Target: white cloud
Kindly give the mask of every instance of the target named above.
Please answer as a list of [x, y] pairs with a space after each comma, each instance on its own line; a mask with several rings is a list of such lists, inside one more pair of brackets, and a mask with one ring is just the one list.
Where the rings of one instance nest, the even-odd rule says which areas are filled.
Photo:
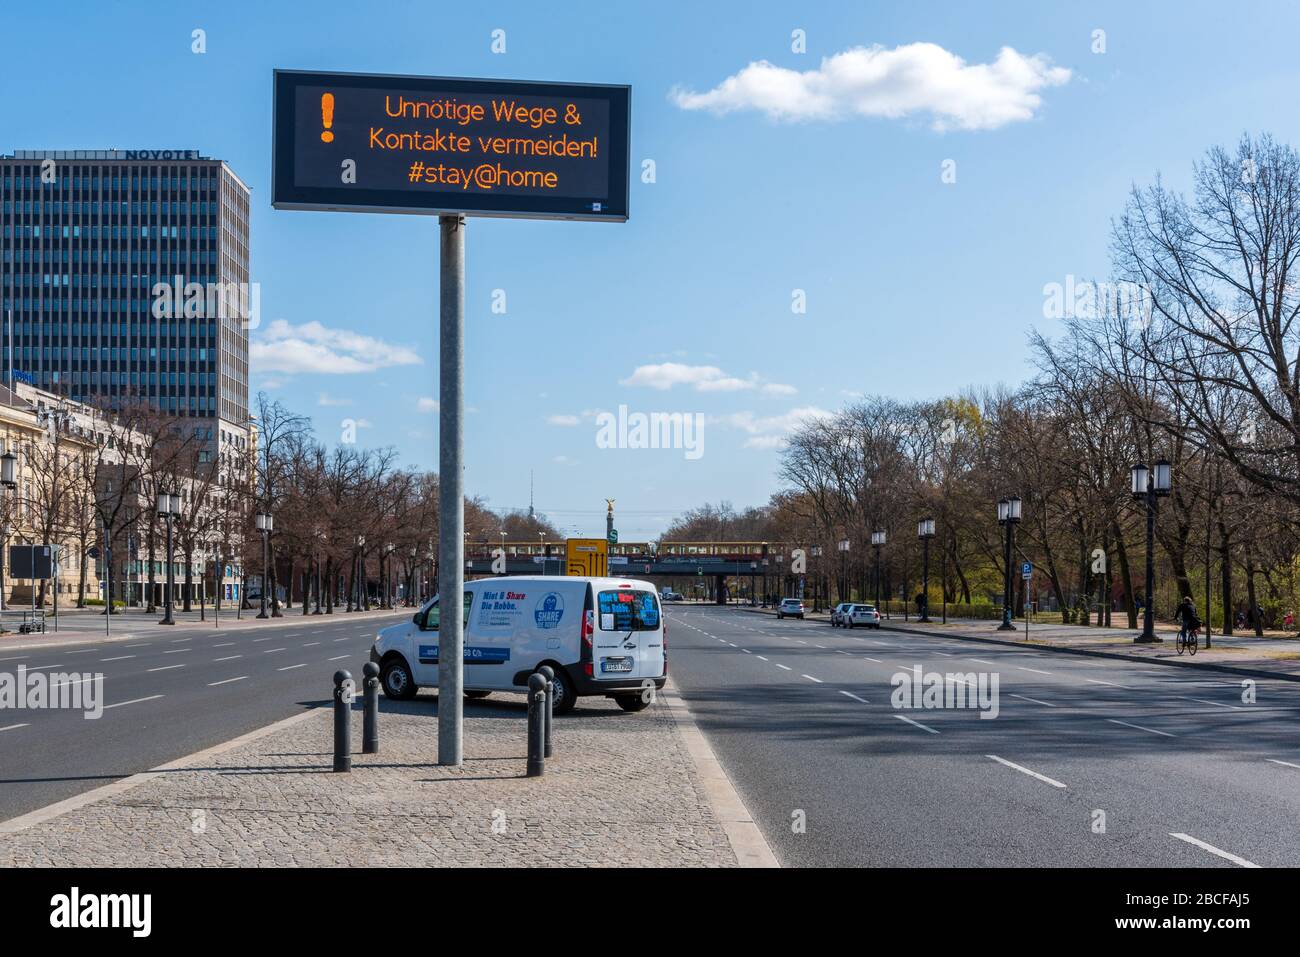
[[833, 413], [814, 406], [793, 408], [784, 414], [773, 416], [758, 416], [749, 411], [733, 413], [712, 419], [716, 423], [739, 429], [747, 433], [749, 437], [742, 443], [743, 447], [764, 450], [777, 449], [785, 444], [788, 434], [810, 420], [831, 417]]
[[786, 395], [794, 394], [798, 391], [792, 386], [776, 383], [763, 383], [757, 373], [750, 373], [749, 377], [743, 378], [728, 374], [718, 367], [709, 365], [690, 365], [673, 362], [643, 365], [636, 367], [630, 376], [619, 381], [622, 386], [645, 386], [663, 391], [682, 385], [694, 388], [697, 392], [733, 392], [759, 388], [767, 394]]
[[295, 325], [278, 318], [266, 326], [259, 337], [250, 343], [250, 359], [254, 370], [259, 373], [272, 372], [286, 374], [312, 373], [325, 374], [345, 374], [369, 372], [386, 367], [421, 364], [422, 360], [413, 349], [347, 330], [329, 328], [316, 321]]
[[753, 62], [703, 94], [675, 87], [669, 96], [680, 108], [725, 113], [741, 110], [757, 110], [779, 121], [833, 120], [852, 115], [895, 119], [920, 114], [930, 117], [932, 128], [938, 131], [954, 128], [973, 130], [990, 129], [1032, 118], [1042, 103], [1038, 90], [1064, 84], [1072, 77], [1069, 69], [1054, 66], [1045, 54], [1025, 55], [1005, 46], [991, 63], [971, 64], [935, 43], [919, 42], [887, 49], [882, 46], [856, 47], [823, 59], [819, 68], [801, 72], [762, 61]]
[[439, 410], [440, 406], [438, 401], [430, 397], [420, 397], [417, 401], [416, 406], [418, 412], [425, 413], [431, 413]]
[[549, 416], [546, 420], [548, 424], [559, 426], [577, 426], [581, 420], [579, 416], [568, 414], [558, 414]]
[[326, 407], [330, 407], [347, 406], [352, 404], [352, 399], [333, 397], [323, 392], [318, 396], [318, 405]]

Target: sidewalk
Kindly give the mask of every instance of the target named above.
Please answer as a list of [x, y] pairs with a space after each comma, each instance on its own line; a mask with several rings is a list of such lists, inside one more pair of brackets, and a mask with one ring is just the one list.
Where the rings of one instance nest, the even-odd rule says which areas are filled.
[[[1211, 648], [1205, 649], [1203, 634], [1197, 655], [1178, 655], [1176, 644], [1177, 629], [1175, 625], [1156, 622], [1156, 635], [1164, 639], [1163, 643], [1152, 645], [1133, 644], [1141, 629], [1091, 627], [1077, 625], [1030, 623], [1027, 640], [1024, 620], [1015, 621], [1015, 632], [997, 631], [998, 621], [952, 618], [945, 624], [938, 618], [924, 625], [897, 615], [882, 622], [882, 629], [1023, 646], [1029, 645], [1067, 652], [1093, 654], [1166, 664], [1193, 666], [1211, 666], [1255, 677], [1271, 677], [1300, 681], [1300, 639], [1292, 638], [1211, 635]], [[827, 614], [807, 615], [809, 621], [829, 621]], [[750, 612], [775, 614], [760, 607], [743, 609]]]
[[301, 609], [283, 610], [280, 618], [257, 619], [257, 609], [241, 612], [237, 618], [235, 608], [223, 608], [217, 620], [211, 607], [206, 608], [206, 620], [201, 620], [197, 607], [191, 612], [174, 611], [175, 626], [159, 625], [163, 612], [146, 613], [143, 609], [125, 609], [116, 611], [108, 623], [108, 633], [103, 608], [60, 609], [56, 632], [54, 616], [47, 616], [45, 633], [22, 634], [17, 631], [17, 623], [22, 621], [21, 610], [11, 607], [3, 613], [4, 626], [9, 630], [0, 635], [0, 650], [6, 651], [135, 639], [163, 633], [190, 633], [196, 630], [206, 630], [218, 634], [225, 631], [249, 628], [301, 627], [337, 623], [341, 621], [376, 621], [382, 626], [414, 613], [410, 608], [349, 613], [337, 608], [332, 615], [301, 615]]
[[576, 711], [555, 721], [555, 752], [542, 778], [525, 778], [526, 724], [524, 697], [507, 694], [465, 704], [464, 766], [455, 769], [436, 766], [436, 698], [423, 695], [414, 702], [381, 701], [381, 754], [362, 755], [360, 703], [353, 716], [353, 772], [332, 774], [332, 716], [330, 708], [316, 708], [216, 748], [0, 825], [0, 867], [31, 866], [415, 866], [736, 866], [742, 861], [774, 865], [762, 836], [759, 851], [727, 836], [742, 816], [752, 839], [758, 833], [727, 782], [721, 793], [690, 735], [698, 733], [671, 692], [640, 714], [624, 714], [611, 700], [585, 698]]

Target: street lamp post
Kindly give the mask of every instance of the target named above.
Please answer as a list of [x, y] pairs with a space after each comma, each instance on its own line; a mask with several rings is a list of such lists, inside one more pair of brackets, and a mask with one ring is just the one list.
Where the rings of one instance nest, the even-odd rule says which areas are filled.
[[368, 583], [366, 577], [364, 550], [366, 539], [362, 534], [355, 537], [356, 550], [355, 569], [353, 580], [353, 606], [351, 610], [356, 613], [362, 611], [363, 597], [368, 603]]
[[[6, 493], [12, 493], [16, 488], [16, 470], [17, 456], [11, 451], [7, 450], [0, 458], [0, 485]], [[0, 612], [6, 609], [5, 595], [4, 558], [4, 552], [7, 548], [8, 522], [1, 518], [5, 525], [0, 531]]]
[[837, 547], [841, 555], [841, 575], [838, 590], [840, 601], [843, 602], [848, 599], [845, 593], [847, 582], [847, 556], [850, 546], [850, 539], [842, 539], [837, 542]]
[[261, 532], [263, 548], [262, 581], [260, 591], [260, 610], [256, 618], [265, 619], [269, 617], [267, 611], [267, 592], [269, 585], [269, 535], [273, 528], [273, 516], [268, 512], [259, 512], [255, 515], [256, 529]]
[[1014, 630], [1012, 623], [1012, 571], [1011, 567], [1014, 529], [1021, 519], [1022, 501], [1017, 495], [999, 501], [997, 506], [998, 522], [1005, 527], [1004, 576], [1004, 592], [1003, 619], [997, 630]]
[[822, 553], [822, 549], [820, 545], [813, 545], [810, 550], [811, 555], [816, 561], [816, 573], [813, 577], [813, 588], [814, 614], [819, 612], [819, 605], [820, 591], [818, 584], [821, 573], [821, 564], [820, 560]]
[[173, 521], [181, 512], [180, 496], [174, 492], [158, 491], [156, 498], [157, 515], [165, 520], [166, 530], [167, 571], [165, 584], [164, 607], [164, 616], [159, 623], [165, 625], [174, 625], [173, 608], [174, 573], [174, 558]]
[[929, 550], [930, 540], [935, 536], [935, 523], [933, 519], [928, 518], [921, 520], [918, 524], [918, 536], [923, 542], [923, 602], [918, 622], [927, 623], [931, 621], [928, 615], [929, 590], [928, 585], [929, 563]]
[[1143, 632], [1134, 639], [1135, 643], [1157, 643], [1163, 641], [1154, 634], [1154, 531], [1158, 498], [1169, 495], [1172, 487], [1172, 468], [1168, 460], [1162, 459], [1156, 462], [1154, 472], [1141, 462], [1131, 468], [1131, 489], [1133, 497], [1138, 500], [1145, 499], [1146, 515], [1146, 581]]
[[872, 531], [871, 540], [875, 555], [875, 601], [878, 614], [881, 608], [880, 601], [881, 569], [881, 548], [887, 543], [887, 533], [882, 530]]

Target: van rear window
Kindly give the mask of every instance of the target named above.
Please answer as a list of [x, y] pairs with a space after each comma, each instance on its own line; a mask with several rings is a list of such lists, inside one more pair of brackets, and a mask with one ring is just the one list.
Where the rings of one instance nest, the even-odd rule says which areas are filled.
[[655, 594], [644, 590], [621, 589], [598, 592], [599, 628], [604, 631], [647, 631], [658, 630], [660, 623], [660, 612]]

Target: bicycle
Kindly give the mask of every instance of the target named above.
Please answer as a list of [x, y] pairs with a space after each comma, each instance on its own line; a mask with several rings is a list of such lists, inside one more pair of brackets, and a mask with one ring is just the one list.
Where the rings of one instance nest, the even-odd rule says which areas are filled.
[[1192, 657], [1197, 653], [1200, 627], [1198, 626], [1190, 629], [1186, 628], [1180, 629], [1177, 645], [1177, 653], [1181, 656], [1186, 649]]

